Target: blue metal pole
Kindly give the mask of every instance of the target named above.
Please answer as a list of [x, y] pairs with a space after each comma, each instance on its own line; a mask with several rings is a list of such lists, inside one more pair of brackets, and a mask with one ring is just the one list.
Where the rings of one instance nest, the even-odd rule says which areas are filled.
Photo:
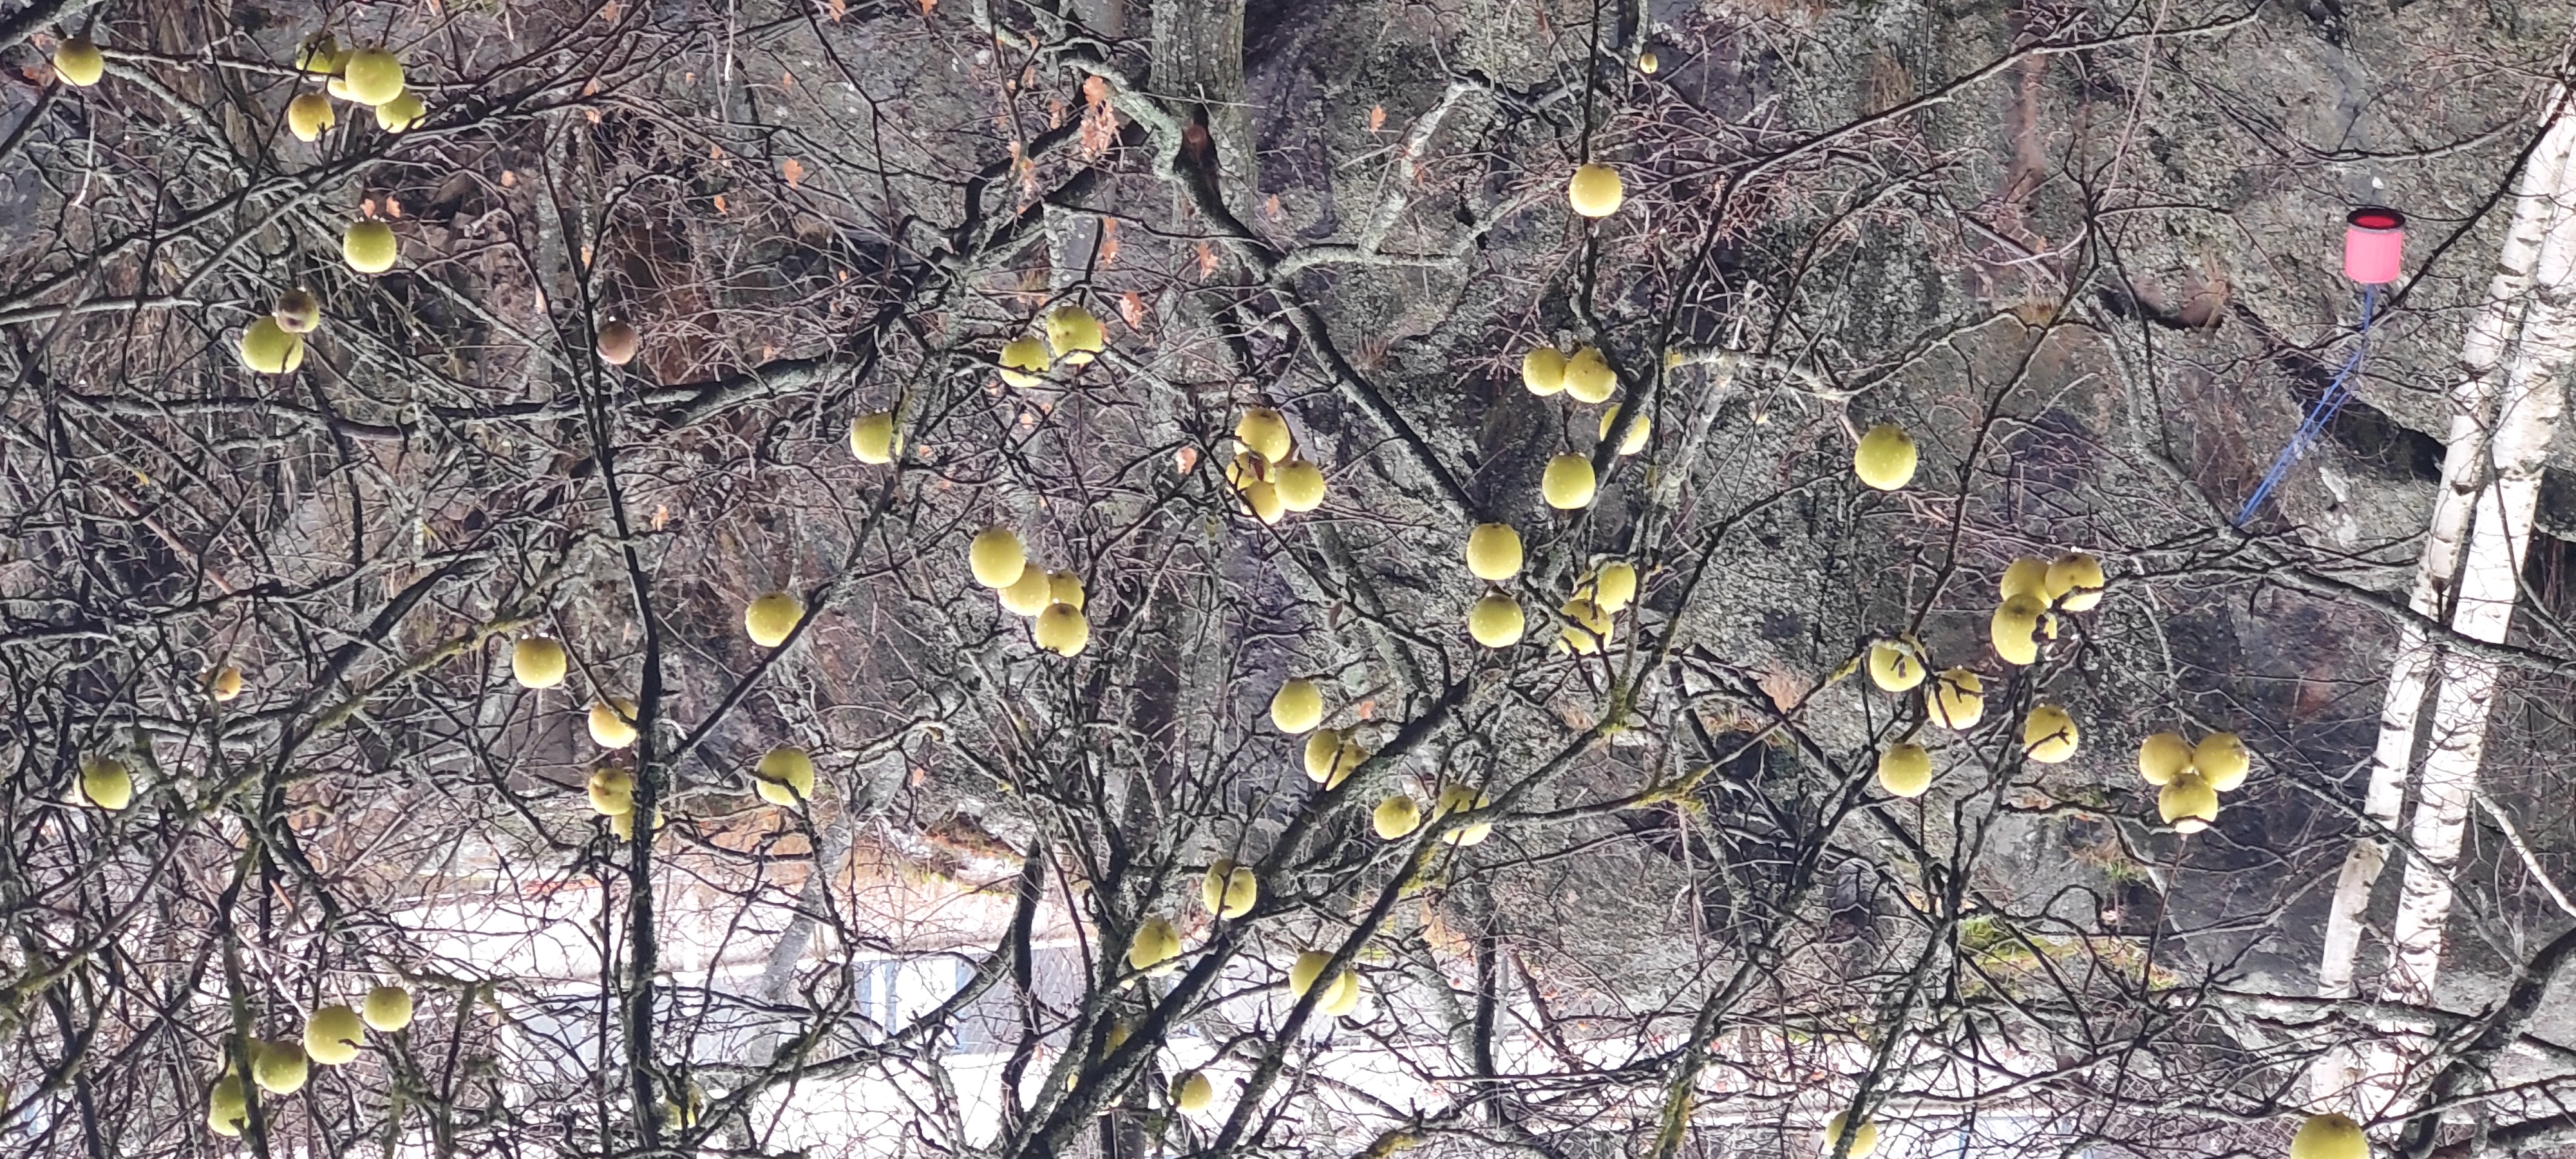
[[2351, 381], [2366, 354], [2369, 335], [2375, 319], [2375, 308], [2378, 284], [2366, 286], [2363, 316], [2356, 348], [2343, 364], [2318, 401], [2310, 407], [2301, 426], [2278, 455], [2265, 476], [2234, 518], [2233, 525], [2242, 527], [2285, 478], [2288, 471], [2318, 438], [2351, 395]]

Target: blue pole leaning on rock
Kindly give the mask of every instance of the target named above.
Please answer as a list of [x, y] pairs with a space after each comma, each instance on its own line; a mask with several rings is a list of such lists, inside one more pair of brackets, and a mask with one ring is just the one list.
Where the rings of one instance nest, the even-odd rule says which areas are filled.
[[2347, 277], [2364, 287], [2364, 302], [2358, 343], [2318, 400], [2308, 410], [2302, 423], [2231, 522], [2242, 527], [2282, 481], [2288, 471], [2321, 434], [2351, 395], [2351, 380], [2364, 359], [2380, 287], [2395, 281], [2401, 272], [2405, 218], [2396, 209], [2364, 205], [2347, 216], [2344, 269]]

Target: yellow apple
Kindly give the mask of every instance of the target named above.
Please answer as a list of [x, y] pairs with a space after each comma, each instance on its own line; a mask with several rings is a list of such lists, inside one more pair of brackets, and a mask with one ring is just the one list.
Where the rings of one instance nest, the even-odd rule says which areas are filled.
[[1868, 669], [1871, 680], [1881, 690], [1894, 693], [1908, 692], [1921, 684], [1927, 672], [1919, 648], [1910, 640], [1881, 640], [1872, 644], [1868, 657]]
[[1552, 346], [1539, 346], [1526, 353], [1520, 365], [1524, 387], [1533, 394], [1544, 397], [1556, 394], [1564, 389], [1567, 361], [1566, 356]]
[[309, 1076], [308, 1058], [301, 1043], [282, 1041], [261, 1042], [254, 1048], [255, 1060], [252, 1072], [254, 1080], [261, 1089], [280, 1095], [292, 1095], [304, 1086]]
[[2205, 829], [2217, 819], [2220, 807], [2217, 792], [2197, 773], [2187, 773], [2178, 776], [2160, 790], [2158, 800], [2159, 816], [2179, 833], [2193, 833]]
[[1877, 779], [1882, 788], [1897, 798], [1915, 798], [1928, 791], [1933, 779], [1933, 764], [1928, 751], [1918, 744], [1908, 742], [1891, 745], [1880, 755], [1876, 768]]
[[1016, 581], [1022, 576], [1026, 563], [1026, 556], [1020, 538], [1007, 527], [990, 526], [977, 533], [970, 544], [970, 567], [977, 582], [988, 588], [999, 589]]
[[587, 728], [594, 742], [605, 748], [620, 749], [634, 744], [638, 738], [636, 722], [638, 709], [633, 701], [622, 698], [611, 698], [591, 704], [587, 714]]
[[1577, 214], [1590, 218], [1601, 218], [1616, 212], [1624, 200], [1623, 185], [1618, 173], [1609, 166], [1597, 162], [1582, 165], [1575, 170], [1569, 181], [1568, 192], [1570, 205]]
[[[1878, 1128], [1874, 1122], [1863, 1121], [1854, 1132], [1846, 1154], [1849, 1159], [1867, 1159], [1875, 1150], [1878, 1143]], [[1828, 1120], [1824, 1130], [1823, 1154], [1829, 1157], [1839, 1143], [1846, 1118], [1845, 1114], [1837, 1113]]]
[[1551, 507], [1561, 510], [1580, 509], [1590, 504], [1595, 497], [1596, 479], [1592, 465], [1587, 458], [1569, 453], [1561, 453], [1550, 459], [1544, 470], [1541, 485], [1542, 496]]
[[567, 652], [558, 641], [544, 637], [528, 637], [515, 642], [512, 653], [512, 668], [514, 679], [526, 689], [545, 689], [561, 685], [567, 677], [569, 662]]
[[1289, 458], [1293, 450], [1293, 438], [1287, 421], [1278, 410], [1266, 407], [1255, 407], [1245, 410], [1235, 429], [1235, 437], [1248, 448], [1271, 463], [1283, 462]]
[[811, 798], [815, 781], [815, 769], [809, 753], [789, 745], [771, 748], [759, 761], [754, 774], [756, 791], [765, 801], [784, 807], [794, 807]]
[[1965, 731], [1974, 727], [1981, 721], [1984, 707], [1981, 679], [1968, 669], [1954, 667], [1939, 674], [1927, 699], [1927, 712], [1933, 722], [1955, 731]]
[[1034, 563], [1024, 564], [1021, 578], [997, 590], [999, 601], [1006, 610], [1024, 617], [1035, 617], [1057, 602], [1054, 597], [1054, 584], [1048, 572]]
[[1214, 1094], [1210, 1080], [1202, 1071], [1191, 1071], [1175, 1082], [1171, 1096], [1174, 1107], [1186, 1114], [1195, 1114], [1205, 1111], [1212, 1105]]
[[376, 106], [373, 113], [380, 129], [388, 133], [399, 134], [418, 124], [426, 115], [425, 105], [414, 92], [407, 91], [393, 99]]
[[1066, 657], [1072, 657], [1083, 651], [1089, 639], [1088, 623], [1083, 612], [1067, 604], [1057, 603], [1049, 606], [1037, 617], [1034, 626], [1034, 636], [1038, 646]]
[[355, 1010], [343, 1003], [318, 1008], [309, 1018], [304, 1030], [304, 1049], [313, 1061], [326, 1065], [345, 1065], [357, 1057], [364, 1038], [363, 1021]]
[[399, 1032], [407, 1027], [413, 1016], [413, 1000], [408, 991], [400, 987], [387, 985], [371, 988], [363, 1001], [361, 1009], [363, 1019], [371, 1029], [386, 1033]]
[[604, 765], [594, 769], [587, 780], [585, 789], [588, 800], [595, 812], [603, 816], [629, 815], [633, 811], [635, 786], [632, 772], [621, 767]]
[[1472, 528], [1466, 543], [1466, 560], [1471, 574], [1487, 581], [1500, 582], [1510, 580], [1518, 574], [1523, 565], [1523, 547], [1521, 538], [1513, 528], [1503, 523], [1481, 523]]
[[890, 464], [900, 448], [894, 429], [894, 416], [889, 410], [864, 413], [853, 420], [849, 434], [849, 443], [854, 456], [865, 464]]
[[399, 257], [398, 242], [390, 224], [379, 220], [361, 220], [351, 224], [344, 235], [343, 252], [345, 261], [354, 271], [364, 274], [380, 274], [393, 268]]
[[1088, 310], [1078, 306], [1063, 306], [1050, 313], [1045, 322], [1046, 338], [1056, 357], [1070, 365], [1080, 366], [1088, 363], [1105, 348], [1105, 331], [1102, 321]]
[[1914, 441], [1902, 428], [1892, 424], [1880, 424], [1864, 434], [1855, 450], [1854, 471], [1863, 483], [1877, 490], [1890, 491], [1901, 489], [1911, 481], [1918, 464], [1918, 453]]
[[775, 648], [781, 646], [804, 616], [804, 606], [798, 597], [786, 591], [770, 591], [752, 600], [744, 611], [745, 630], [755, 644], [765, 648]]
[[1272, 484], [1280, 503], [1288, 512], [1301, 513], [1314, 511], [1320, 507], [1326, 495], [1326, 481], [1319, 467], [1310, 461], [1293, 458], [1279, 465]]
[[2043, 764], [2059, 764], [2071, 758], [2078, 749], [2080, 737], [2078, 726], [2064, 709], [2054, 704], [2042, 703], [2034, 706], [2024, 720], [2023, 741], [2028, 759]]
[[2369, 1159], [2370, 1151], [2368, 1141], [2361, 1127], [2351, 1119], [2341, 1114], [2328, 1113], [2312, 1116], [2304, 1121], [2294, 1137], [2289, 1150], [2290, 1159]]
[[1634, 566], [1624, 561], [1613, 561], [1602, 565], [1596, 574], [1592, 599], [1603, 612], [1616, 613], [1625, 609], [1634, 601], [1638, 586], [1638, 575]]
[[300, 336], [286, 331], [273, 316], [265, 316], [255, 320], [244, 329], [240, 342], [240, 358], [246, 368], [261, 374], [279, 374], [290, 373], [299, 367], [305, 355], [305, 342]]
[[227, 1137], [237, 1137], [246, 1129], [248, 1118], [248, 1095], [241, 1077], [235, 1073], [227, 1073], [215, 1083], [210, 1091], [207, 1125], [214, 1133]]
[[355, 50], [341, 65], [340, 72], [351, 100], [370, 106], [382, 105], [402, 95], [405, 90], [405, 77], [399, 61], [381, 46]]
[[1002, 379], [1010, 386], [1025, 389], [1040, 385], [1051, 362], [1044, 344], [1035, 336], [1023, 336], [1006, 342], [1001, 349], [997, 359]]
[[1381, 839], [1391, 841], [1398, 840], [1413, 833], [1421, 824], [1421, 811], [1419, 806], [1410, 796], [1399, 793], [1380, 802], [1372, 812], [1372, 829]]
[[56, 75], [66, 83], [76, 87], [88, 87], [97, 84], [104, 74], [104, 56], [89, 36], [81, 35], [66, 38], [58, 46], [53, 55], [52, 62]]
[[2137, 762], [2142, 779], [2148, 784], [2158, 786], [2169, 784], [2176, 778], [2193, 770], [2194, 747], [2178, 733], [2158, 732], [2145, 737], [2141, 742]]
[[1482, 646], [1493, 649], [1501, 649], [1517, 643], [1523, 638], [1526, 627], [1524, 613], [1515, 599], [1499, 593], [1492, 593], [1479, 598], [1470, 609], [1467, 625], [1471, 637]]
[[323, 93], [307, 92], [291, 98], [286, 109], [286, 118], [291, 134], [300, 141], [308, 143], [317, 141], [323, 132], [334, 126], [336, 118], [328, 98]]
[[1275, 693], [1270, 705], [1270, 716], [1273, 723], [1281, 732], [1299, 735], [1316, 727], [1324, 716], [1324, 703], [1319, 687], [1310, 679], [1294, 678], [1283, 682]]
[[1564, 376], [1565, 393], [1576, 401], [1587, 404], [1597, 404], [1607, 401], [1616, 390], [1617, 378], [1601, 350], [1585, 345], [1579, 347], [1567, 360]]
[[79, 787], [82, 800], [108, 812], [121, 811], [130, 805], [134, 794], [132, 773], [124, 762], [111, 757], [93, 755], [81, 759]]
[[2214, 790], [2231, 791], [2241, 786], [2250, 772], [2250, 753], [2237, 734], [2230, 732], [2216, 732], [2205, 737], [2194, 747], [2193, 764]]

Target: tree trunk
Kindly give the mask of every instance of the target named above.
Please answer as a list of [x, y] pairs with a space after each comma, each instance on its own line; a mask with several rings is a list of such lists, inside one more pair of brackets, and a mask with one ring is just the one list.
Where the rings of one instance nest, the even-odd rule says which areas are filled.
[[[2485, 305], [2462, 346], [2463, 376], [2450, 392], [2454, 415], [2435, 505], [2409, 606], [2479, 639], [2502, 640], [2509, 620], [2536, 497], [2539, 468], [2562, 401], [2555, 377], [2567, 359], [2566, 287], [2576, 200], [2576, 122], [2559, 115], [2565, 93], [2551, 97], [2552, 115], [2517, 184], [2514, 213]], [[2422, 796], [2411, 839], [2424, 858], [2409, 869], [2393, 942], [2397, 951], [2382, 992], [2414, 1002], [2430, 995], [2450, 903], [2447, 873], [2458, 852], [2467, 803], [2472, 798], [2495, 675], [2492, 665], [2439, 652], [2422, 627], [2400, 628], [2363, 809], [2366, 820], [2341, 870], [2331, 907], [2319, 975], [2321, 997], [2351, 998], [2360, 938], [2375, 883], [2389, 856], [2381, 834], [2396, 830], [2422, 723], [2421, 710], [2438, 668], [2441, 677]], [[2320, 1058], [2312, 1075], [2313, 1095], [2323, 1101], [2350, 1091], [2362, 1072], [2349, 1052], [2331, 1051]]]
[[1238, 218], [1249, 220], [1257, 198], [1256, 140], [1246, 96], [1243, 56], [1245, 0], [1154, 0], [1151, 17], [1152, 49], [1150, 83], [1156, 94], [1196, 103], [1203, 107], [1214, 148], [1220, 190]]

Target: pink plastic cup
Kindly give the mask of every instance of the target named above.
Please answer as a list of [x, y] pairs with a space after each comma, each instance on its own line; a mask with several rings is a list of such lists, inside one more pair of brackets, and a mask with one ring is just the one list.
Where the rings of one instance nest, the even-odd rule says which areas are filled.
[[2395, 209], [2378, 206], [2363, 206], [2348, 214], [2344, 266], [2348, 278], [2363, 285], [2383, 285], [2396, 281], [2401, 274], [2405, 218]]

